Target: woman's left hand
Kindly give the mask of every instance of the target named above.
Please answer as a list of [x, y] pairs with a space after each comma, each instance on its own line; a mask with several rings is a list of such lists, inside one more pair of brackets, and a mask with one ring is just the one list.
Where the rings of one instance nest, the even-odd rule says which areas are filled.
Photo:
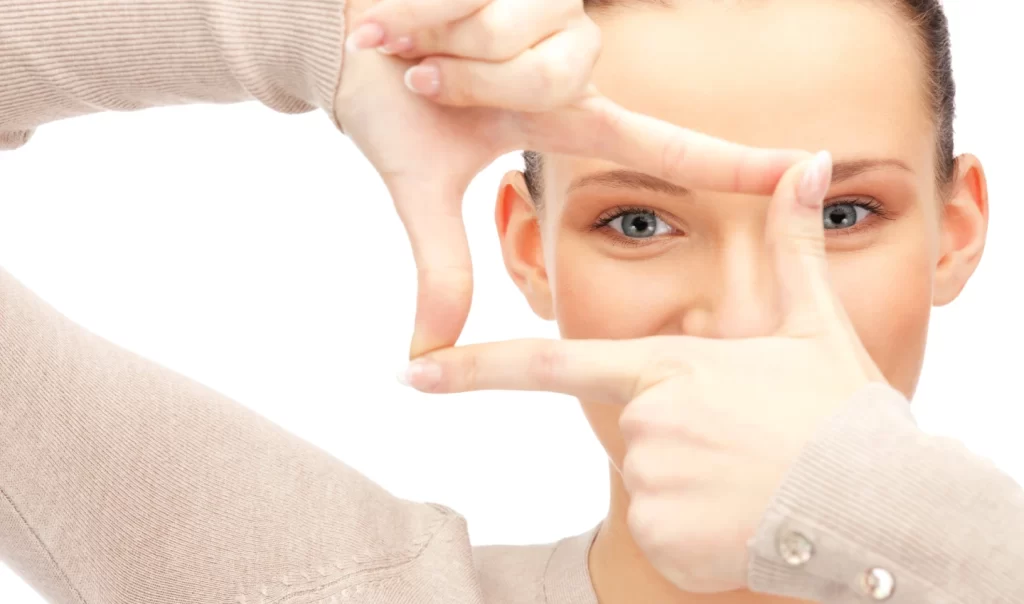
[[[417, 268], [418, 294], [410, 357], [455, 344], [469, 313], [472, 291], [472, 268], [461, 203], [472, 178], [502, 154], [522, 149], [606, 160], [622, 167], [640, 169], [686, 188], [763, 195], [773, 190], [784, 171], [808, 155], [800, 150], [758, 149], [712, 137], [626, 109], [600, 94], [590, 82], [600, 45], [599, 29], [586, 15], [579, 0], [346, 0], [347, 43], [361, 52], [346, 52], [333, 110], [336, 120], [381, 176], [408, 234]], [[407, 37], [412, 41], [410, 49], [389, 57], [366, 49]]]
[[699, 592], [724, 591], [746, 587], [747, 547], [784, 475], [817, 428], [859, 389], [884, 379], [864, 349], [829, 283], [821, 209], [831, 176], [831, 161], [826, 153], [791, 168], [778, 185], [768, 214], [767, 237], [775, 262], [782, 314], [777, 332], [760, 338], [722, 340], [677, 336], [660, 336], [634, 340], [536, 340], [493, 343], [438, 350], [412, 363], [403, 378], [411, 386], [427, 392], [444, 393], [494, 389], [551, 391], [625, 406], [619, 423], [628, 448], [621, 472], [631, 498], [628, 520], [635, 539], [657, 569], [683, 590]]

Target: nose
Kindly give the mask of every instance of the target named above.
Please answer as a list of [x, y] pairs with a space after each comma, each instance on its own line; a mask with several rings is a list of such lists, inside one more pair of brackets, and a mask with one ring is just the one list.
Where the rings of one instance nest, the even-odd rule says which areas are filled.
[[702, 301], [683, 314], [682, 332], [687, 335], [712, 338], [742, 338], [771, 335], [781, 322], [776, 281], [769, 254], [762, 237], [742, 236], [736, 235], [728, 241], [723, 241], [706, 271], [705, 290], [700, 297]]

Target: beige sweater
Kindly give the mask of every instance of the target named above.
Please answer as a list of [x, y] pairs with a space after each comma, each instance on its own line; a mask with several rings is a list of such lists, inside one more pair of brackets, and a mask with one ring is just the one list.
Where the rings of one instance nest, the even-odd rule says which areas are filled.
[[[597, 604], [587, 569], [587, 554], [594, 532], [536, 547], [470, 547], [464, 520], [446, 507], [399, 500], [352, 469], [219, 394], [85, 331], [0, 269], [0, 558], [53, 602], [72, 604], [331, 604], [339, 602]], [[832, 603], [874, 602], [859, 584], [868, 568], [884, 568], [896, 581], [891, 603], [1024, 603], [1024, 493], [1014, 481], [954, 441], [925, 435], [917, 429], [903, 397], [888, 388], [872, 387], [859, 394], [818, 433], [779, 489], [751, 546], [750, 582], [752, 590]], [[255, 98], [284, 113], [330, 108], [341, 62], [343, 19], [341, 0], [0, 0], [0, 147], [17, 148], [43, 123], [84, 113], [190, 102], [232, 102]], [[801, 566], [787, 566], [776, 545], [794, 530], [813, 543], [813, 555]]]

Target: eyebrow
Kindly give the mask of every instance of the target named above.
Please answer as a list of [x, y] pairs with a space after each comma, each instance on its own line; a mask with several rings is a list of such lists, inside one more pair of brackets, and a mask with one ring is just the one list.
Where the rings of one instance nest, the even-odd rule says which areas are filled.
[[[572, 181], [566, 190], [567, 194], [584, 187], [597, 186], [612, 188], [643, 190], [678, 197], [690, 196], [691, 190], [654, 176], [633, 170], [625, 169], [613, 169], [588, 174]], [[912, 173], [913, 171], [906, 163], [898, 159], [885, 158], [887, 159], [865, 159], [834, 162], [831, 184], [837, 184], [870, 171], [886, 168], [895, 168]]]

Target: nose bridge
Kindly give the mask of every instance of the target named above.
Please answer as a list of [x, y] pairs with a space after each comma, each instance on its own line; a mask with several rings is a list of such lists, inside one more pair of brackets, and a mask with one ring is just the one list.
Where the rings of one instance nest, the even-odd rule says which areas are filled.
[[722, 238], [719, 259], [718, 276], [714, 284], [715, 292], [709, 292], [710, 309], [708, 330], [713, 337], [729, 338], [752, 337], [771, 334], [779, 322], [775, 279], [762, 231], [753, 232], [733, 232]]

